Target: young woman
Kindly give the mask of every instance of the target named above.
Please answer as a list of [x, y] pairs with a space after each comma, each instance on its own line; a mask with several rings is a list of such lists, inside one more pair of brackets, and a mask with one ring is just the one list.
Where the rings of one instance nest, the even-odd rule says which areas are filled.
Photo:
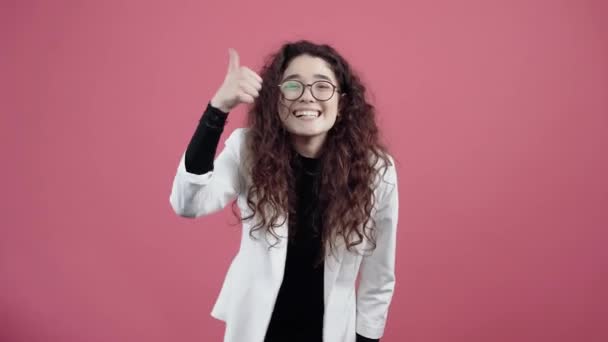
[[[300, 41], [284, 45], [268, 59], [260, 75], [240, 64], [236, 51], [230, 49], [229, 68], [224, 82], [209, 103], [187, 148], [180, 160], [169, 201], [177, 215], [193, 218], [217, 212], [232, 202], [233, 211], [242, 222], [242, 237], [239, 251], [232, 261], [211, 315], [226, 322], [225, 342], [342, 342], [377, 341], [383, 335], [395, 284], [395, 260], [398, 205], [397, 175], [393, 160], [379, 140], [374, 108], [365, 99], [365, 88], [345, 59], [330, 46]], [[235, 129], [228, 137], [220, 154], [215, 158], [217, 146], [229, 113], [240, 103], [252, 104], [248, 112], [248, 127]]]

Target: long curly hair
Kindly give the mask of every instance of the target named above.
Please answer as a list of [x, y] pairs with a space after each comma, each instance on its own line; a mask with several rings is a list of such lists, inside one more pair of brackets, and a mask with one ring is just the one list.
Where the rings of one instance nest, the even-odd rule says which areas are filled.
[[[247, 196], [247, 204], [252, 213], [240, 219], [251, 220], [257, 213], [259, 219], [250, 232], [265, 229], [278, 239], [275, 228], [283, 224], [288, 214], [295, 218], [295, 206], [290, 199], [295, 197], [295, 184], [296, 172], [293, 167], [295, 153], [289, 135], [278, 115], [280, 91], [277, 86], [291, 60], [303, 54], [321, 58], [327, 62], [336, 76], [339, 88], [345, 95], [339, 101], [337, 121], [328, 132], [320, 156], [319, 195], [319, 208], [323, 208], [321, 218], [323, 228], [321, 232], [322, 244], [320, 258], [325, 255], [328, 247], [333, 251], [338, 237], [343, 238], [348, 250], [363, 242], [364, 237], [370, 241], [372, 250], [376, 248], [375, 225], [372, 215], [375, 180], [381, 169], [374, 166], [381, 160], [384, 167], [390, 164], [386, 148], [380, 141], [375, 109], [365, 98], [366, 89], [348, 63], [333, 47], [325, 44], [321, 45], [304, 40], [284, 44], [278, 51], [267, 58], [260, 74], [263, 80], [263, 86], [257, 99], [248, 111], [246, 144], [251, 180]], [[290, 219], [290, 236], [294, 228]]]

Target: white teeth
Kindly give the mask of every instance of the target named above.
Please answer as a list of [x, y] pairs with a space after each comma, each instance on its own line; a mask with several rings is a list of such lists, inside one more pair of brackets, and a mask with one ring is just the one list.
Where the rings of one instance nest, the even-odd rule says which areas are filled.
[[299, 111], [294, 111], [294, 113], [297, 117], [304, 116], [311, 116], [316, 117], [320, 114], [319, 113], [318, 111], [313, 111], [307, 110], [301, 111], [297, 110]]

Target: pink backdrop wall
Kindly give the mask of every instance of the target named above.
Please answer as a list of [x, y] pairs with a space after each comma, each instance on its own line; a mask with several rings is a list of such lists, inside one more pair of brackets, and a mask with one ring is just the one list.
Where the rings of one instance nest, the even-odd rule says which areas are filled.
[[[222, 81], [228, 63], [227, 47], [236, 47], [244, 64], [258, 70], [264, 58], [286, 40], [304, 38], [331, 43], [350, 60], [370, 89], [370, 97], [378, 109], [384, 135], [398, 162], [401, 201], [396, 290], [383, 342], [608, 341], [608, 271], [608, 7], [606, 1], [474, 1], [332, 2], [312, 0], [271, 2], [185, 1], [2, 1], [0, 16], [2, 190], [0, 254], [0, 341], [222, 341], [224, 326], [209, 315], [230, 260], [238, 248], [239, 231], [229, 210], [197, 220], [182, 219], [172, 212], [168, 200], [175, 169], [204, 107]], [[244, 107], [232, 112], [226, 132], [243, 125]]]

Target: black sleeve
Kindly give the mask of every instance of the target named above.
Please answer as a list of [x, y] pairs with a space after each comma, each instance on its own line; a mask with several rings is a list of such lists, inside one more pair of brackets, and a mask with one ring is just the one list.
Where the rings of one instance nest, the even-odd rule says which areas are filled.
[[356, 342], [378, 342], [381, 340], [379, 339], [373, 339], [362, 336], [357, 333], [356, 336]]
[[187, 172], [200, 175], [213, 170], [213, 163], [218, 144], [225, 125], [227, 121], [228, 114], [214, 107], [209, 103], [205, 111], [202, 116], [187, 148], [185, 156], [185, 167]]

